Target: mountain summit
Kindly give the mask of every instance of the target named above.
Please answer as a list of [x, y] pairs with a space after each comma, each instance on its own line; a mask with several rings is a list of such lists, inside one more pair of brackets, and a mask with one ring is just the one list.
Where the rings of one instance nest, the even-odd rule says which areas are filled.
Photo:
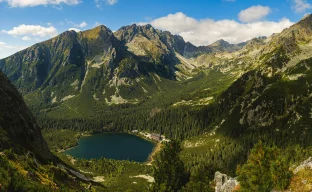
[[246, 45], [246, 42], [245, 42], [238, 44], [231, 44], [226, 41], [222, 39], [220, 40], [219, 40], [209, 45], [208, 47], [211, 48], [211, 52], [232, 52], [237, 51], [241, 49], [242, 49], [242, 47]]

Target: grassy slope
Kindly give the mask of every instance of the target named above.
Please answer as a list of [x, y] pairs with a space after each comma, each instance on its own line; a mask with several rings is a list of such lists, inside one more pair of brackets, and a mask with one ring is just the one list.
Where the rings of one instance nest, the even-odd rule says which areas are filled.
[[[187, 163], [188, 168], [194, 171], [199, 168], [200, 164], [210, 167], [214, 171], [218, 170], [231, 175], [235, 176], [236, 164], [242, 164], [246, 161], [248, 149], [251, 149], [254, 143], [261, 139], [268, 145], [272, 145], [273, 143], [284, 150], [284, 154], [290, 164], [302, 161], [312, 155], [311, 144], [311, 131], [310, 127], [312, 123], [311, 112], [311, 96], [312, 72], [309, 66], [312, 60], [310, 59], [301, 62], [293, 68], [288, 69], [284, 75], [276, 80], [267, 79], [263, 91], [253, 89], [256, 79], [251, 79], [244, 84], [245, 89], [239, 101], [231, 110], [227, 112], [214, 123], [210, 127], [210, 131], [200, 136], [188, 139], [184, 141], [184, 149], [182, 153], [182, 157]], [[257, 108], [260, 109], [259, 114], [251, 112]], [[292, 77], [302, 73], [304, 75], [294, 79]], [[244, 114], [250, 114], [249, 120], [244, 118]], [[261, 121], [257, 121], [260, 116]], [[253, 92], [257, 94], [252, 95]]]
[[[235, 77], [212, 71], [208, 71], [205, 73], [200, 73], [192, 79], [186, 80], [181, 82], [173, 81], [160, 77], [160, 79], [154, 78], [161, 92], [156, 91], [155, 89], [144, 84], [144, 82], [140, 82], [139, 86], [143, 87], [148, 91], [148, 95], [154, 95], [148, 99], [143, 99], [140, 105], [133, 105], [132, 108], [145, 108], [164, 107], [168, 107], [177, 102], [184, 100], [198, 100], [209, 97], [214, 97], [219, 94], [229, 86], [235, 79]], [[84, 93], [64, 102], [59, 105], [50, 105], [46, 106], [47, 109], [40, 110], [40, 116], [45, 115], [50, 118], [63, 119], [93, 117], [97, 115], [99, 110], [104, 111], [108, 110], [111, 111], [115, 107], [110, 107], [106, 104], [100, 101], [97, 101]], [[43, 108], [37, 104], [37, 100], [32, 98], [37, 98], [41, 101], [41, 94], [37, 93], [33, 93], [25, 96], [25, 100], [32, 109]], [[125, 88], [121, 91], [127, 92], [127, 88]], [[218, 79], [217, 83], [212, 80]]]

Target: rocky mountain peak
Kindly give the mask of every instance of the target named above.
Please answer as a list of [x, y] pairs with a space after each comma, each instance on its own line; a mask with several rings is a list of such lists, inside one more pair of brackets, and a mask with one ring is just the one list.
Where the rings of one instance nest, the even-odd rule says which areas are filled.
[[221, 39], [207, 46], [205, 46], [209, 51], [209, 48], [211, 52], [231, 52], [239, 50], [247, 43], [233, 44], [231, 44], [223, 39]]
[[302, 19], [297, 23], [299, 23], [303, 21], [304, 22], [310, 22], [311, 25], [312, 23], [311, 24], [312, 18], [312, 14], [310, 13], [305, 15], [304, 15]]
[[81, 32], [82, 36], [84, 36], [88, 38], [94, 39], [107, 37], [108, 36], [112, 36], [113, 34], [113, 33], [110, 29], [103, 25], [100, 25], [92, 29]]
[[110, 34], [110, 35], [114, 33], [109, 29], [109, 28], [104, 25], [100, 25], [96, 27], [93, 29], [93, 30], [101, 32], [105, 32]]
[[[310, 36], [312, 33], [312, 15], [310, 14], [308, 14], [301, 20], [296, 24], [289, 28], [293, 31], [293, 32], [297, 38], [301, 39], [300, 36], [303, 35], [305, 39], [308, 38], [309, 40], [312, 39], [305, 36]], [[297, 33], [298, 35], [295, 34]]]
[[274, 36], [274, 37], [285, 38], [292, 38], [298, 42], [306, 42], [311, 40], [312, 30], [312, 15], [310, 14], [307, 15], [297, 23], [288, 28], [284, 29], [280, 34]]
[[226, 41], [222, 39], [219, 40], [211, 44], [210, 46], [215, 46], [228, 47], [232, 45]]
[[264, 36], [262, 37], [257, 37], [250, 40], [245, 43], [245, 47], [249, 47], [250, 48], [255, 46], [262, 45], [264, 44], [266, 39], [268, 38]]
[[73, 30], [68, 30], [70, 31], [66, 31], [55, 37], [52, 39], [60, 39], [64, 40], [69, 39], [73, 39], [77, 37], [77, 32]]
[[141, 36], [145, 37], [148, 39], [159, 39], [159, 35], [156, 29], [151, 26], [150, 24], [145, 25], [141, 25], [133, 24], [132, 25], [123, 27], [118, 30], [114, 35], [123, 43], [127, 43], [131, 42], [134, 38], [134, 37]]
[[280, 48], [284, 51], [286, 55], [291, 56], [295, 55], [299, 53], [300, 53], [300, 49], [298, 45], [300, 44], [302, 45], [307, 43], [311, 41], [312, 39], [312, 15], [310, 14], [308, 15], [307, 15], [301, 20], [297, 23], [293, 25], [288, 28], [284, 29], [281, 33], [272, 35], [270, 38], [270, 42], [268, 44], [265, 48], [266, 52], [271, 52], [276, 49]]

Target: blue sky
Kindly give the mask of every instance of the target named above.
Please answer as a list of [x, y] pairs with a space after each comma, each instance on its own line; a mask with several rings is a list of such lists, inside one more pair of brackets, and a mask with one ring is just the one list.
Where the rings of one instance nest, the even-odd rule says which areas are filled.
[[120, 27], [134, 23], [143, 24], [150, 23], [156, 28], [167, 30], [175, 34], [179, 34], [187, 40], [197, 45], [206, 45], [222, 38], [232, 43], [236, 43], [247, 40], [253, 37], [265, 35], [268, 36], [272, 33], [280, 31], [301, 19], [304, 15], [312, 10], [312, 0], [194, 0], [190, 1], [184, 0], [0, 0], [0, 59], [8, 56], [24, 48], [32, 45], [36, 43], [50, 38], [71, 28], [78, 30], [84, 30], [92, 28], [102, 23], [114, 31], [118, 30]]

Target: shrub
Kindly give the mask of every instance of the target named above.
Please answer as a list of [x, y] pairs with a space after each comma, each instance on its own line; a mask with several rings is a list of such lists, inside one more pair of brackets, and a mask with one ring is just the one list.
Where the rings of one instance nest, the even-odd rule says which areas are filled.
[[273, 189], [281, 189], [279, 190], [285, 189], [288, 185], [291, 177], [291, 173], [288, 166], [286, 162], [280, 155], [280, 150], [276, 147], [264, 147], [262, 142], [260, 141], [251, 151], [246, 164], [245, 163], [242, 167], [238, 166], [237, 170], [238, 176], [238, 180], [241, 186], [241, 191], [264, 191], [262, 192], [270, 191]]

